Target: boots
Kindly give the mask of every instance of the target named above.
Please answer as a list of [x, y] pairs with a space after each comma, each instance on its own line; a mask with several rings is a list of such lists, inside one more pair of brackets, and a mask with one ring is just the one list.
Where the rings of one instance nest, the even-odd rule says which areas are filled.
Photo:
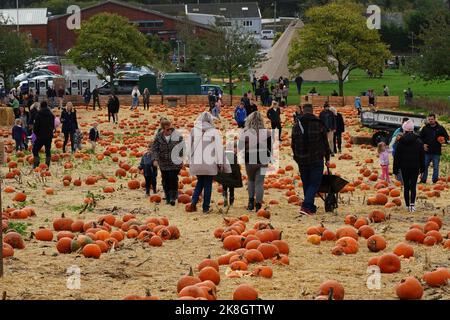
[[248, 207], [247, 205], [247, 210], [251, 211], [254, 210], [254, 198], [249, 198]]
[[262, 208], [262, 204], [260, 203], [256, 203], [255, 208], [256, 213], [258, 211]]
[[38, 156], [34, 158], [33, 169], [37, 168], [40, 164], [40, 161], [39, 156]]
[[46, 157], [46, 158], [45, 162], [48, 168], [50, 167], [51, 159], [51, 157]]
[[230, 197], [229, 201], [229, 205], [232, 206], [233, 206], [234, 202], [234, 198], [232, 198]]

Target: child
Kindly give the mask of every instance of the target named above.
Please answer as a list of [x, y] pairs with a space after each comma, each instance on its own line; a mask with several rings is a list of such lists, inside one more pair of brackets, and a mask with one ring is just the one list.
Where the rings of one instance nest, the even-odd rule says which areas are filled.
[[[236, 144], [232, 150], [226, 150], [225, 154], [226, 158], [226, 161], [230, 164], [232, 172], [230, 173], [219, 172], [214, 178], [214, 180], [221, 184], [223, 188], [224, 205], [225, 207], [233, 205], [235, 197], [234, 196], [234, 188], [240, 188], [243, 186], [241, 172], [237, 157], [237, 148]], [[229, 200], [228, 197], [228, 190], [229, 192]]]
[[15, 119], [15, 124], [12, 129], [12, 136], [16, 143], [16, 151], [22, 150], [26, 147], [24, 142], [26, 138], [26, 133], [23, 127], [22, 128], [22, 123], [21, 119]]
[[380, 163], [381, 169], [381, 178], [389, 183], [390, 183], [389, 172], [389, 150], [385, 143], [381, 141], [378, 145], [377, 149], [379, 156]]
[[157, 168], [155, 165], [155, 160], [151, 152], [151, 145], [150, 143], [147, 152], [142, 156], [140, 164], [138, 168], [143, 171], [144, 177], [145, 178], [146, 196], [150, 196], [150, 188], [152, 188], [153, 193], [156, 194], [157, 192], [156, 186], [157, 182]]
[[80, 129], [76, 129], [76, 131], [74, 135], [74, 151], [81, 150], [82, 148], [82, 144], [83, 134]]
[[99, 132], [97, 128], [98, 124], [97, 123], [93, 123], [93, 127], [90, 130], [89, 134], [89, 138], [92, 148], [95, 154], [96, 143], [100, 138]]

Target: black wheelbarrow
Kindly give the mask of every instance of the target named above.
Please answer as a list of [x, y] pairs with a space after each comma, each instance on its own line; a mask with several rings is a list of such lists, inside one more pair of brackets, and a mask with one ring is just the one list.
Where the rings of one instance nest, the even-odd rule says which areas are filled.
[[326, 172], [329, 174], [324, 174], [322, 178], [321, 184], [317, 193], [324, 202], [325, 206], [325, 212], [332, 212], [338, 208], [338, 194], [349, 182], [342, 178], [336, 175], [332, 175], [328, 167]]

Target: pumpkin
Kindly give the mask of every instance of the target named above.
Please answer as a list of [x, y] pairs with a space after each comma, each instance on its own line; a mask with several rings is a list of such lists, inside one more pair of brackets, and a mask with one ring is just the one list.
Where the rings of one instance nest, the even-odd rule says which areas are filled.
[[411, 228], [413, 229], [409, 229], [405, 235], [405, 240], [419, 243], [423, 243], [423, 242], [425, 238], [425, 234], [420, 229], [416, 228]]
[[319, 245], [321, 241], [321, 236], [320, 236], [316, 234], [312, 234], [314, 235], [310, 235], [307, 237], [307, 241], [312, 244], [317, 245]]
[[62, 254], [67, 254], [72, 252], [72, 239], [67, 237], [62, 237], [64, 238], [59, 239], [56, 245], [57, 251]]
[[447, 268], [441, 267], [439, 268], [438, 268], [434, 271], [425, 273], [423, 277], [423, 278], [428, 285], [432, 287], [436, 287], [443, 286], [448, 284], [450, 280], [450, 272]]
[[278, 248], [280, 254], [283, 254], [288, 255], [289, 253], [289, 246], [287, 242], [283, 240], [275, 240], [270, 243]]
[[17, 249], [24, 249], [25, 247], [25, 245], [22, 237], [19, 233], [12, 231], [5, 234], [3, 238], [3, 241], [11, 246], [12, 248]]
[[160, 236], [156, 235], [155, 235], [150, 238], [149, 243], [152, 246], [162, 246], [163, 242], [163, 241]]
[[358, 229], [362, 226], [364, 225], [368, 225], [369, 223], [368, 219], [364, 217], [361, 217], [357, 219], [353, 226]]
[[352, 227], [355, 223], [357, 219], [357, 216], [353, 215], [347, 215], [344, 220], [345, 224], [352, 225]]
[[446, 249], [450, 249], [450, 239], [448, 239], [444, 242], [443, 247]]
[[273, 271], [271, 267], [267, 266], [259, 266], [261, 267], [257, 267], [252, 273], [252, 275], [256, 276], [260, 276], [266, 278], [272, 278], [273, 274]]
[[3, 258], [12, 257], [14, 255], [14, 251], [13, 247], [9, 244], [5, 242], [4, 242], [2, 246], [2, 250]]
[[248, 268], [248, 264], [246, 262], [242, 261], [233, 261], [232, 263], [230, 259], [230, 266], [231, 270], [235, 270], [246, 271]]
[[409, 258], [413, 256], [414, 255], [414, 251], [413, 247], [406, 243], [402, 242], [398, 244], [397, 244], [392, 252], [398, 256], [402, 256], [405, 258]]
[[435, 238], [437, 243], [441, 243], [443, 240], [443, 236], [439, 233], [441, 232], [434, 230], [430, 230], [432, 231], [428, 231], [425, 235], [427, 238], [427, 236], [431, 236]]
[[226, 237], [223, 242], [223, 247], [228, 250], [231, 251], [233, 251], [242, 247], [245, 240], [245, 238], [241, 236], [237, 235], [231, 235], [227, 237]]
[[321, 295], [330, 296], [332, 291], [332, 299], [337, 300], [343, 300], [345, 291], [343, 286], [338, 281], [332, 280], [327, 280], [320, 285], [319, 290], [319, 295]]
[[379, 257], [378, 257], [374, 256], [376, 257], [371, 257], [368, 262], [368, 266], [374, 265], [378, 265]]
[[375, 232], [372, 227], [371, 227], [367, 225], [362, 225], [358, 230], [358, 234], [366, 239], [368, 239], [375, 234]]
[[251, 285], [247, 284], [241, 284], [234, 290], [233, 295], [233, 300], [254, 300], [258, 299], [258, 293]]
[[[257, 262], [261, 262], [265, 259], [263, 255], [260, 251], [255, 248], [254, 249], [250, 249], [245, 252], [244, 254], [244, 258], [250, 263]], [[257, 241], [256, 239], [255, 241]]]
[[257, 250], [261, 252], [264, 257], [264, 259], [270, 259], [274, 257], [275, 255], [279, 254], [279, 250], [278, 249], [275, 245], [267, 243], [262, 243], [258, 246]]
[[52, 241], [54, 236], [51, 230], [45, 229], [46, 228], [41, 228], [35, 232], [35, 238], [40, 241]]
[[140, 182], [137, 180], [132, 180], [128, 181], [128, 188], [132, 190], [139, 189], [140, 187]]
[[72, 224], [74, 221], [70, 218], [66, 218], [64, 214], [64, 212], [61, 216], [61, 218], [58, 218], [54, 219], [53, 223], [53, 227], [55, 231], [72, 231]]
[[270, 211], [267, 210], [262, 208], [263, 209], [261, 209], [257, 211], [257, 215], [258, 217], [262, 217], [268, 219], [270, 219]]
[[432, 236], [426, 236], [423, 241], [423, 244], [427, 246], [434, 246], [437, 242], [436, 238]]
[[215, 268], [208, 266], [206, 267], [204, 267], [199, 273], [198, 278], [202, 281], [210, 280], [211, 281], [216, 285], [218, 285], [220, 282], [220, 275], [218, 271]]
[[378, 223], [381, 222], [385, 221], [385, 213], [380, 210], [374, 210], [368, 215], [368, 219], [372, 222]]
[[27, 197], [25, 193], [21, 192], [17, 193], [16, 193], [13, 199], [14, 201], [18, 202], [22, 202], [26, 201]]
[[436, 223], [438, 225], [439, 229], [441, 228], [443, 224], [442, 220], [439, 216], [435, 215], [430, 217], [429, 216], [428, 221], [432, 221]]
[[354, 238], [350, 237], [342, 237], [336, 241], [336, 246], [341, 247], [343, 252], [346, 254], [354, 254], [358, 252], [359, 247], [358, 243]]
[[184, 288], [188, 286], [194, 285], [201, 282], [201, 281], [198, 277], [194, 277], [192, 267], [190, 267], [189, 273], [186, 275], [181, 277], [178, 282], [177, 285], [177, 293], [178, 293]]
[[336, 238], [339, 239], [345, 237], [350, 237], [356, 239], [354, 240], [358, 240], [358, 235], [356, 231], [353, 227], [342, 227], [336, 230]]
[[205, 259], [197, 266], [197, 270], [201, 271], [203, 268], [208, 267], [212, 267], [218, 271], [219, 271], [219, 265], [217, 261], [209, 258], [208, 258], [206, 259]]
[[178, 292], [179, 297], [184, 297], [203, 298], [207, 299], [206, 293], [202, 288], [196, 285], [188, 285], [181, 289], [179, 293]]
[[82, 251], [83, 255], [87, 258], [92, 258], [96, 259], [100, 258], [101, 254], [101, 248], [96, 244], [91, 243], [84, 246]]
[[336, 236], [335, 233], [329, 230], [325, 230], [322, 234], [321, 240], [324, 241], [332, 241], [336, 240]]
[[389, 253], [390, 254], [385, 254], [380, 257], [377, 264], [380, 269], [381, 273], [395, 273], [399, 271], [401, 267], [401, 263], [400, 260], [397, 255]]
[[421, 299], [423, 295], [423, 288], [419, 281], [414, 277], [411, 276], [406, 278], [401, 280], [401, 281], [396, 287], [396, 293], [398, 297], [402, 300]]
[[386, 247], [386, 243], [385, 239], [381, 236], [377, 235], [373, 235], [367, 239], [367, 245], [370, 251], [374, 252], [378, 252], [385, 249]]

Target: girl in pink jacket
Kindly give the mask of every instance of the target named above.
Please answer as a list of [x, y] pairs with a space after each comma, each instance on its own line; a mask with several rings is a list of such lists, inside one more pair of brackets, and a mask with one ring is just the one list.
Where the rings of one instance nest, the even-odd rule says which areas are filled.
[[390, 183], [389, 172], [389, 153], [390, 153], [389, 149], [385, 143], [384, 142], [380, 142], [377, 147], [378, 154], [379, 156], [379, 160], [381, 168], [381, 178], [389, 183]]

